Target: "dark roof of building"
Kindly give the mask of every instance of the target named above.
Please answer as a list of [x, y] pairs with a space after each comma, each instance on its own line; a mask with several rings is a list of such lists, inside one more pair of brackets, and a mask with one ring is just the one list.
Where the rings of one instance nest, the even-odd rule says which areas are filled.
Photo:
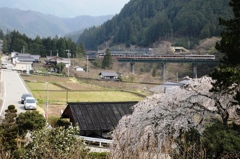
[[48, 56], [47, 55], [46, 60], [51, 61], [57, 61], [58, 59], [62, 60], [62, 58], [58, 56]]
[[31, 55], [28, 53], [16, 53], [15, 56], [17, 57], [21, 57], [19, 56], [24, 57], [29, 57]]
[[128, 114], [132, 114], [133, 110], [132, 108], [137, 102], [135, 101], [133, 102], [100, 102], [78, 103], [68, 103], [67, 107], [64, 111], [62, 115], [63, 118], [70, 118], [73, 123], [78, 123], [81, 131], [88, 130], [112, 131], [117, 125], [120, 119], [124, 116]]
[[105, 77], [117, 76], [119, 75], [115, 72], [110, 72], [104, 71], [106, 72], [100, 72], [99, 75], [101, 75]]
[[35, 59], [35, 60], [39, 60], [40, 59], [40, 55], [31, 55], [29, 56]]

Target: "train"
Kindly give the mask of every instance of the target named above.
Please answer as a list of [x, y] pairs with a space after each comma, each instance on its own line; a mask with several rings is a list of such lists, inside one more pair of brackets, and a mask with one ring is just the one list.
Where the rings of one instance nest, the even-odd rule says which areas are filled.
[[[211, 60], [215, 60], [215, 55], [205, 55], [189, 54], [174, 54], [168, 55], [170, 54], [159, 55], [147, 54], [141, 55], [137, 54], [139, 55], [129, 54], [112, 54], [112, 57], [115, 58], [124, 59], [122, 58], [131, 59], [194, 59]], [[105, 57], [104, 56], [104, 54], [99, 54], [99, 58]]]

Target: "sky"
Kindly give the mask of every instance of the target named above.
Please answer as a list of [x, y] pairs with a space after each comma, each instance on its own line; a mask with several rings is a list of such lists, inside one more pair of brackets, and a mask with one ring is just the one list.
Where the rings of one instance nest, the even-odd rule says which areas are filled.
[[15, 8], [22, 10], [29, 10], [36, 11], [47, 14], [50, 14], [65, 18], [72, 18], [83, 15], [97, 16], [110, 15], [114, 15], [119, 13], [126, 3], [127, 3], [131, 0], [0, 0], [0, 8], [2, 7]]

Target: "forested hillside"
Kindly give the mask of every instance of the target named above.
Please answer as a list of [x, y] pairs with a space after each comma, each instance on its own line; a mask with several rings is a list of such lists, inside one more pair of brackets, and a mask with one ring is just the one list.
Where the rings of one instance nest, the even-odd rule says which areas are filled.
[[232, 17], [232, 12], [229, 5], [229, 0], [154, 0], [132, 0], [127, 4], [126, 4], [119, 14], [115, 16], [110, 20], [109, 20], [99, 27], [92, 27], [84, 31], [82, 35], [78, 38], [78, 43], [84, 42], [86, 49], [97, 49], [99, 45], [100, 45], [107, 41], [110, 41], [110, 45], [123, 44], [123, 43], [127, 45], [149, 46], [155, 42], [160, 40], [171, 40], [173, 43], [177, 38], [184, 45], [182, 38], [188, 39], [193, 41], [192, 45], [202, 39], [213, 36], [220, 36], [221, 28], [218, 24], [219, 17], [228, 18]]
[[40, 36], [38, 36], [34, 39], [32, 39], [28, 37], [24, 34], [19, 33], [18, 31], [14, 31], [9, 33], [5, 35], [1, 29], [0, 32], [0, 39], [3, 39], [3, 47], [2, 49], [3, 53], [9, 53], [14, 51], [19, 52], [29, 53], [32, 54], [39, 55], [42, 57], [51, 56], [49, 55], [56, 56], [58, 52], [59, 57], [67, 57], [67, 51], [65, 50], [70, 50], [71, 56], [72, 57], [79, 57], [83, 55], [84, 53], [84, 49], [82, 46], [78, 47], [76, 43], [73, 42], [70, 38], [60, 37], [56, 36], [55, 38], [47, 37], [49, 38], [40, 38]]

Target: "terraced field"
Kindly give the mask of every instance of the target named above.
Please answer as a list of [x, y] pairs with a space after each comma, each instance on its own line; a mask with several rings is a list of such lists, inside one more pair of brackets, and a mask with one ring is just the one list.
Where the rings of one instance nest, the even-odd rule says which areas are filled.
[[[45, 109], [47, 100], [48, 101], [49, 115], [60, 115], [60, 111], [65, 109], [67, 102], [93, 102], [128, 101], [139, 101], [144, 98], [144, 94], [139, 94], [135, 91], [126, 91], [118, 89], [111, 87], [115, 83], [109, 83], [109, 87], [105, 87], [99, 86], [95, 83], [88, 82], [88, 83], [80, 81], [74, 78], [61, 77], [51, 76], [40, 76], [33, 75], [29, 76], [22, 76], [23, 79], [31, 92], [38, 101], [38, 105], [44, 109]], [[116, 84], [119, 85], [119, 83]]]

